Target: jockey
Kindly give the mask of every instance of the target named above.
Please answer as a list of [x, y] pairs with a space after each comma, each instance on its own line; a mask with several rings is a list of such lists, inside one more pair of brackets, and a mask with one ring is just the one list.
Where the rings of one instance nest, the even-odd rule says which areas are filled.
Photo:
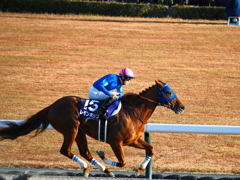
[[[122, 85], [127, 85], [130, 81], [131, 79], [135, 78], [135, 77], [132, 70], [128, 68], [123, 68], [119, 73], [119, 75], [113, 74], [109, 74], [104, 76], [96, 81], [90, 89], [88, 94], [90, 99], [103, 100], [105, 101], [101, 104], [101, 105], [94, 113], [100, 117], [101, 118], [105, 118], [105, 114], [107, 107], [119, 98], [123, 96]], [[111, 90], [116, 90], [117, 91], [113, 91]]]

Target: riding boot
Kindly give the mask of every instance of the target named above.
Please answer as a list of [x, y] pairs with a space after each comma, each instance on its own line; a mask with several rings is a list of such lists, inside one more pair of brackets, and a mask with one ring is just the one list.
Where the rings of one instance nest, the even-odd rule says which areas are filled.
[[106, 111], [109, 105], [110, 105], [116, 100], [110, 97], [108, 98], [101, 104], [102, 105], [97, 108], [99, 109], [96, 109], [94, 113], [100, 117], [100, 119], [105, 119], [107, 118], [105, 114], [106, 114]]

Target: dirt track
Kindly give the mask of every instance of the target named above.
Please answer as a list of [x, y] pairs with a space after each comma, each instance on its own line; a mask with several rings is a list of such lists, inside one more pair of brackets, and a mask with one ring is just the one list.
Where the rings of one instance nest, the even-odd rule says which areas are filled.
[[[87, 179], [82, 176], [82, 171], [72, 170], [47, 169], [40, 169], [20, 168], [16, 168], [0, 167], [0, 180], [41, 180], [45, 180], [49, 179], [52, 180], [59, 179], [57, 180], [65, 179], [63, 180], [70, 179], [72, 180], [77, 179]], [[240, 180], [240, 175], [229, 175], [223, 174], [225, 175], [207, 174], [197, 174], [177, 173], [153, 173], [152, 178], [153, 179], [165, 179], [188, 180]], [[123, 179], [133, 179], [132, 174], [135, 172], [112, 172], [115, 174], [116, 178], [114, 178], [106, 177], [106, 175], [98, 171], [92, 171], [88, 179]], [[139, 177], [142, 179], [146, 179], [144, 173]]]

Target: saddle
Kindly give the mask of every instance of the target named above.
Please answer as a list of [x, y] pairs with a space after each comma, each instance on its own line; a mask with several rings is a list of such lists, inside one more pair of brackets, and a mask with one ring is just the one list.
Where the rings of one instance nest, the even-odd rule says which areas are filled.
[[86, 121], [89, 119], [94, 119], [98, 120], [99, 124], [98, 129], [98, 140], [104, 142], [106, 142], [107, 134], [107, 124], [109, 117], [116, 115], [120, 110], [122, 105], [120, 100], [118, 100], [114, 102], [107, 108], [106, 113], [106, 119], [102, 119], [97, 115], [94, 113], [103, 102], [104, 101], [93, 100], [89, 99], [85, 99], [82, 103], [82, 107], [80, 109], [79, 113], [80, 115], [85, 117]]
[[[97, 108], [104, 102], [102, 101], [94, 100], [90, 99], [86, 99], [82, 102], [82, 106], [79, 111], [79, 114], [89, 119], [93, 119], [100, 120], [100, 117], [94, 113]], [[114, 102], [107, 108], [106, 113], [106, 119], [107, 119], [112, 116], [117, 114], [121, 108], [121, 102], [122, 101], [118, 100]]]

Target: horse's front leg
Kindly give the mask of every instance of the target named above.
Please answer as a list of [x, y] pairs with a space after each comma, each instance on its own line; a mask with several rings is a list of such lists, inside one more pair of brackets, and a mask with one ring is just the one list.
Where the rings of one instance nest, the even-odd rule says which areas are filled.
[[106, 164], [119, 167], [123, 167], [126, 163], [125, 155], [124, 152], [123, 147], [121, 143], [113, 142], [115, 143], [110, 143], [110, 145], [113, 151], [119, 162], [115, 162], [110, 160], [106, 158], [104, 152], [102, 151], [97, 151], [97, 153], [99, 156], [104, 162]]
[[142, 149], [146, 149], [146, 156], [145, 160], [141, 163], [139, 168], [137, 170], [136, 174], [133, 176], [137, 177], [145, 170], [152, 157], [154, 153], [154, 151], [153, 147], [143, 140], [141, 139], [137, 139], [139, 140], [130, 145], [131, 146]]

